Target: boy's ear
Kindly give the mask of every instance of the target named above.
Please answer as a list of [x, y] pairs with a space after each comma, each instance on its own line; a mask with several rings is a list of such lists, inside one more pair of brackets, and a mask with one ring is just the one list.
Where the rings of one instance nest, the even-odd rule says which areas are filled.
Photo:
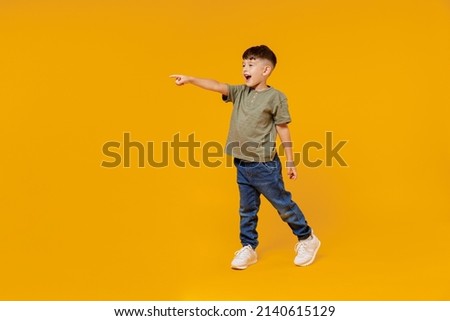
[[266, 64], [263, 71], [263, 75], [270, 75], [270, 74], [272, 70], [273, 69], [271, 65], [267, 64], [267, 66]]

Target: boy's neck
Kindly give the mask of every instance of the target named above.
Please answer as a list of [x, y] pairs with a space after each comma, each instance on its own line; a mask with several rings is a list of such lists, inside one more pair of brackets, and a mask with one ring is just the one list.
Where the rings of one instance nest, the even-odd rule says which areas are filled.
[[250, 87], [254, 90], [258, 92], [263, 91], [264, 91], [270, 88], [271, 87], [267, 85], [265, 81], [264, 83], [260, 83], [254, 87]]

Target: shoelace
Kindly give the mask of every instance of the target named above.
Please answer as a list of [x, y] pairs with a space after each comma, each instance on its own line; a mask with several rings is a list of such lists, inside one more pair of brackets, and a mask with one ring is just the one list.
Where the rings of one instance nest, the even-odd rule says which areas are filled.
[[304, 249], [306, 246], [306, 242], [302, 241], [304, 242], [298, 242], [295, 246], [294, 250], [297, 252], [301, 251], [300, 250], [300, 249]]
[[[250, 251], [249, 253], [250, 249], [247, 247], [249, 246], [246, 246], [244, 247], [239, 250], [235, 252], [235, 256], [239, 256], [244, 255], [250, 256]], [[246, 252], [245, 254], [243, 253]]]

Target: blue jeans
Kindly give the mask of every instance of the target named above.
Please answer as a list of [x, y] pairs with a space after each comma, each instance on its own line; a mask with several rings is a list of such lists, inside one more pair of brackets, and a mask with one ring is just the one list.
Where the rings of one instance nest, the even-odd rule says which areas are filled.
[[308, 238], [311, 234], [311, 229], [308, 225], [302, 212], [297, 204], [292, 200], [291, 193], [285, 190], [281, 172], [282, 167], [278, 156], [276, 154], [274, 160], [267, 162], [249, 162], [234, 158], [234, 164], [237, 169], [237, 182], [239, 187], [240, 197], [240, 239], [243, 246], [250, 245], [255, 249], [258, 245], [258, 234], [256, 230], [258, 219], [257, 215], [260, 205], [260, 195], [262, 194], [274, 207], [278, 212], [282, 220], [286, 222], [292, 230], [293, 234], [300, 240]]

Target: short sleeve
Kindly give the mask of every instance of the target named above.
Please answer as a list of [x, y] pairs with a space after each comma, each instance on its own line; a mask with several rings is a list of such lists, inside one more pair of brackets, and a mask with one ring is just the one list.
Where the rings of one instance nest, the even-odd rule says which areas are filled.
[[286, 97], [282, 96], [279, 102], [276, 104], [273, 115], [274, 123], [277, 125], [290, 123], [291, 122], [291, 118], [289, 113], [287, 99]]
[[232, 102], [234, 103], [239, 92], [242, 91], [242, 86], [238, 85], [231, 85], [227, 84], [228, 88], [228, 96], [222, 95], [222, 100], [227, 103], [228, 102]]

